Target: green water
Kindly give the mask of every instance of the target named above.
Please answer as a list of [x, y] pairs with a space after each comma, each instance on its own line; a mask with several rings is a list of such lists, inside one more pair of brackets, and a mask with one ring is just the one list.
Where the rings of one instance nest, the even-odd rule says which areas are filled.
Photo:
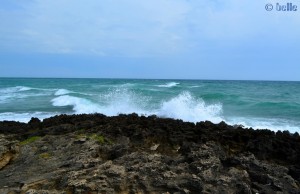
[[169, 117], [194, 122], [209, 120], [216, 123], [223, 120], [231, 124], [241, 124], [248, 127], [259, 128], [267, 128], [275, 130], [288, 130], [292, 132], [300, 131], [300, 82], [243, 81], [221, 81], [199, 80], [145, 80], [123, 79], [44, 79], [0, 78], [0, 120], [16, 120], [25, 122], [29, 121], [31, 117], [37, 117], [41, 119], [63, 113], [69, 114], [90, 113], [98, 112], [108, 115], [117, 115], [120, 113], [130, 113], [135, 112], [142, 115], [148, 115], [155, 114], [161, 117]]

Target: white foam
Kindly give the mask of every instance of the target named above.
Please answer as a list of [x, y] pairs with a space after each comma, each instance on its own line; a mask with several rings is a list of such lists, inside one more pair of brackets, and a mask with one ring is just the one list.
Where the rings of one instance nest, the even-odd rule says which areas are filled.
[[46, 118], [56, 115], [60, 113], [55, 113], [39, 112], [21, 113], [3, 112], [5, 113], [0, 113], [0, 121], [15, 121], [24, 122], [26, 123], [31, 120], [32, 117], [34, 117], [38, 118], [42, 120]]
[[64, 106], [72, 106], [74, 111], [78, 114], [85, 113], [95, 113], [100, 111], [101, 110], [99, 106], [100, 105], [98, 105], [94, 103], [89, 100], [77, 97], [75, 97], [67, 95], [63, 95], [56, 98], [52, 99], [52, 105], [61, 107]]
[[[208, 120], [217, 123], [223, 120], [231, 125], [240, 124], [246, 127], [251, 127], [255, 129], [270, 129], [274, 131], [282, 130], [287, 130], [292, 133], [300, 131], [299, 123], [292, 123], [286, 120], [278, 119], [255, 118], [239, 117], [224, 118], [221, 104], [208, 104], [200, 98], [197, 98], [188, 92], [184, 92], [167, 100], [160, 101], [160, 103], [148, 97], [140, 95], [125, 88], [119, 88], [110, 91], [95, 98], [95, 96], [87, 98], [83, 98], [71, 96], [69, 91], [64, 89], [56, 90], [60, 96], [58, 96], [51, 101], [53, 106], [71, 106], [74, 111], [69, 114], [94, 113], [101, 113], [110, 116], [114, 116], [120, 114], [125, 114], [136, 113], [140, 115], [148, 115], [155, 114], [160, 117], [167, 117], [177, 119], [181, 119], [184, 121], [196, 122]], [[60, 113], [50, 113], [33, 112], [29, 113], [0, 113], [0, 120], [13, 120], [25, 122], [29, 121], [31, 117], [37, 117], [41, 119], [49, 117]], [[4, 101], [7, 100], [7, 96], [2, 95], [0, 100]], [[67, 92], [70, 95], [62, 95]], [[10, 94], [12, 96], [20, 93]]]
[[20, 91], [27, 91], [32, 89], [33, 88], [22, 86], [17, 86], [19, 92]]
[[181, 119], [185, 121], [195, 122], [209, 120], [213, 122], [217, 123], [223, 120], [221, 117], [222, 109], [222, 105], [220, 104], [207, 105], [201, 98], [196, 98], [192, 96], [189, 92], [184, 92], [177, 96], [169, 100], [170, 101], [163, 102], [160, 108], [157, 113], [158, 116], [165, 117], [169, 117], [177, 119]]
[[123, 114], [137, 113], [138, 114], [150, 114], [149, 110], [146, 108], [148, 104], [149, 99], [147, 97], [141, 96], [125, 88], [120, 88], [111, 91], [105, 94], [100, 96], [99, 100], [103, 103], [103, 105], [100, 112], [109, 116], [117, 115], [122, 113]]
[[170, 82], [162, 85], [156, 85], [159, 87], [164, 87], [169, 88], [174, 87], [180, 84], [181, 83], [174, 82]]
[[126, 84], [116, 85], [116, 87], [133, 87], [137, 84], [131, 83], [124, 83]]
[[73, 93], [73, 92], [66, 89], [58, 89], [55, 93], [54, 95], [59, 96], [68, 94]]
[[74, 113], [78, 114], [83, 113], [94, 113], [98, 112], [110, 116], [114, 116], [120, 114], [127, 114], [135, 112], [135, 113], [142, 114], [148, 112], [141, 108], [143, 106], [138, 102], [141, 102], [133, 93], [129, 92], [125, 89], [116, 89], [100, 96], [97, 103], [87, 99], [66, 95], [60, 96], [52, 99], [52, 106], [72, 106]]
[[226, 120], [227, 123], [231, 125], [237, 125], [235, 124], [242, 125], [247, 128], [253, 127], [251, 128], [256, 129], [269, 129], [276, 132], [277, 131], [283, 131], [287, 130], [292, 133], [298, 132], [299, 133], [300, 132], [300, 128], [298, 124], [294, 123], [292, 123], [289, 121], [282, 119], [277, 119], [259, 118], [255, 118], [237, 117], [233, 117], [235, 118], [230, 118]]
[[30, 97], [41, 96], [45, 96], [50, 95], [53, 91], [53, 89], [32, 88], [31, 87], [21, 86], [20, 86], [16, 86], [14, 87], [1, 88], [0, 91], [0, 103], [6, 103], [14, 100], [15, 99], [21, 99]]
[[13, 93], [25, 91], [31, 90], [34, 89], [29, 87], [23, 86], [17, 86], [13, 87], [9, 87], [0, 89], [0, 93], [6, 94], [9, 93]]
[[99, 97], [99, 102], [97, 103], [87, 99], [66, 95], [55, 98], [52, 101], [53, 106], [72, 106], [74, 113], [93, 113], [98, 112], [110, 116], [114, 116], [120, 114], [125, 114], [136, 113], [142, 115], [148, 115], [155, 114], [161, 117], [169, 117], [177, 119], [181, 119], [185, 121], [195, 122], [209, 120], [213, 122], [217, 123], [223, 120], [221, 117], [222, 109], [222, 105], [218, 104], [207, 105], [201, 98], [197, 99], [193, 97], [189, 92], [185, 92], [167, 101], [162, 102], [158, 107], [149, 106], [149, 101], [146, 97], [142, 97], [136, 94], [125, 89], [117, 89], [103, 95]]

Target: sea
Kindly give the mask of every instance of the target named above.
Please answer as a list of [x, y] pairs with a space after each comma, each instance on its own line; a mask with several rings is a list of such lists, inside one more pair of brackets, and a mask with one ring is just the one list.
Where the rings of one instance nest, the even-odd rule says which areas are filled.
[[214, 123], [218, 123], [222, 121], [232, 125], [242, 125], [245, 127], [251, 127], [255, 129], [270, 129], [274, 131], [283, 130], [287, 130], [292, 133], [296, 132], [300, 133], [300, 82], [276, 81], [234, 81], [212, 80], [174, 80], [152, 79], [107, 79], [35, 78], [0, 78], [0, 121], [13, 121], [28, 122], [32, 117], [36, 117], [42, 120], [55, 115], [64, 114], [100, 113], [109, 116], [134, 113], [147, 116], [152, 115], [157, 115], [157, 117], [178, 119], [191, 122], [210, 121]]

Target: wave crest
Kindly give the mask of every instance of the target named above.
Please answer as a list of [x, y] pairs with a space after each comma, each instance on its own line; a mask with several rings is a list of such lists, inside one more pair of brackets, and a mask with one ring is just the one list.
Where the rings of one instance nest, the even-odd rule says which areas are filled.
[[34, 89], [29, 87], [23, 86], [14, 86], [16, 87], [12, 87], [4, 88], [0, 89], [0, 93], [7, 93], [5, 94], [9, 93], [13, 93], [25, 91], [31, 90]]
[[66, 89], [58, 89], [55, 93], [54, 95], [57, 96], [65, 95], [70, 93], [74, 93]]
[[97, 104], [94, 103], [89, 100], [77, 97], [75, 97], [67, 95], [62, 95], [64, 96], [55, 97], [57, 98], [52, 99], [52, 105], [61, 107], [64, 106], [72, 106], [74, 111], [78, 114], [85, 113], [93, 113], [100, 112], [101, 109], [100, 108]]
[[170, 82], [162, 85], [158, 85], [158, 87], [164, 87], [169, 88], [174, 87], [180, 84], [181, 83], [174, 82]]
[[201, 98], [199, 99], [194, 98], [189, 92], [184, 92], [168, 101], [162, 103], [162, 105], [160, 108], [159, 112], [157, 114], [158, 116], [175, 118], [176, 119], [181, 119], [185, 121], [195, 122], [209, 120], [216, 123], [222, 121], [221, 115], [222, 113], [222, 105], [220, 104], [207, 105]]
[[198, 99], [192, 96], [189, 92], [185, 92], [178, 95], [174, 97], [167, 101], [163, 101], [155, 107], [149, 105], [149, 101], [146, 97], [140, 96], [134, 93], [127, 90], [115, 90], [100, 96], [100, 103], [95, 103], [90, 100], [82, 98], [66, 95], [61, 96], [57, 97], [52, 100], [52, 106], [72, 106], [73, 110], [76, 114], [85, 113], [93, 113], [98, 112], [110, 116], [114, 116], [120, 114], [125, 114], [136, 113], [140, 115], [148, 115], [155, 114], [161, 117], [168, 117], [176, 119], [181, 119], [185, 121], [196, 122], [207, 120], [209, 120], [216, 123], [222, 121], [221, 115], [222, 113], [222, 104], [216, 104], [208, 105], [200, 98]]

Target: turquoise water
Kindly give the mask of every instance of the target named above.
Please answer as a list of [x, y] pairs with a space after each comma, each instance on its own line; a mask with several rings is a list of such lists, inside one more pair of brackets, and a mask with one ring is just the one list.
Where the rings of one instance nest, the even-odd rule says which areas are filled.
[[98, 112], [108, 115], [117, 115], [121, 113], [130, 113], [135, 112], [141, 115], [148, 115], [155, 114], [161, 117], [169, 117], [194, 122], [208, 120], [217, 123], [223, 120], [230, 124], [241, 124], [247, 127], [260, 128], [268, 128], [274, 130], [288, 130], [292, 132], [296, 131], [300, 132], [300, 82], [242, 81], [220, 81], [198, 80], [145, 80], [123, 79], [42, 79], [0, 78], [0, 120], [15, 120], [24, 122], [28, 122], [31, 117], [46, 118], [58, 114], [64, 113], [69, 114], [92, 113]]

